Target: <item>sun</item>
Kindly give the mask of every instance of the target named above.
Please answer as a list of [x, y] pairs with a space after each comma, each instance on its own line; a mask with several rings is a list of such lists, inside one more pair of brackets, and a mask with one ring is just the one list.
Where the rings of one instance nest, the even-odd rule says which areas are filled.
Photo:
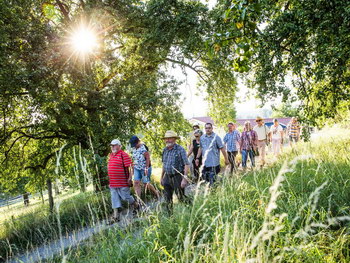
[[80, 25], [77, 29], [72, 30], [69, 41], [74, 53], [79, 56], [84, 57], [88, 55], [93, 54], [96, 50], [98, 46], [97, 34], [94, 31], [94, 30], [84, 25]]

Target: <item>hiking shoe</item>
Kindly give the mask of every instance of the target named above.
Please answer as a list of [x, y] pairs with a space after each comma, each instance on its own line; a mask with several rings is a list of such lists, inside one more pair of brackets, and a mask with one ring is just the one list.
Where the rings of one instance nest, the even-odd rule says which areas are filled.
[[132, 212], [132, 216], [135, 218], [138, 217], [141, 211], [141, 206], [136, 207], [138, 208], [133, 208]]
[[107, 225], [111, 225], [116, 223], [120, 221], [120, 216], [119, 215], [116, 217], [113, 216], [111, 217], [107, 220]]

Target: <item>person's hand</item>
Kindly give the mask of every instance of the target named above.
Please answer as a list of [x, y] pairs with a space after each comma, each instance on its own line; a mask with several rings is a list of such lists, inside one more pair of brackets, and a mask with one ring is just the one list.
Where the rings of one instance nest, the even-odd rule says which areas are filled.
[[228, 159], [225, 159], [225, 165], [229, 165], [230, 164]]
[[144, 171], [146, 177], [147, 175], [148, 177], [148, 168], [146, 167]]
[[181, 182], [181, 188], [185, 188], [187, 186], [188, 182], [184, 177]]
[[199, 166], [199, 159], [196, 159], [195, 162], [196, 166]]

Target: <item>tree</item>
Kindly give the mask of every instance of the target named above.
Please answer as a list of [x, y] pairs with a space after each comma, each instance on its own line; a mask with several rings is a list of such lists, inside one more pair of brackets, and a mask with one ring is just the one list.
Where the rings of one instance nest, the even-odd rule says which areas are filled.
[[281, 103], [281, 104], [277, 106], [273, 106], [273, 110], [272, 115], [273, 118], [290, 117], [294, 117], [299, 115], [298, 107], [292, 105], [291, 103], [287, 102], [285, 103]]
[[[248, 80], [252, 87], [256, 87], [261, 98], [265, 101], [273, 97], [282, 96], [284, 102], [297, 100], [301, 100], [300, 114], [314, 124], [322, 125], [327, 118], [332, 118], [337, 115], [339, 111], [349, 110], [350, 90], [349, 66], [350, 50], [349, 36], [350, 30], [348, 23], [350, 16], [349, 9], [350, 5], [348, 1], [334, 0], [329, 1], [321, 0], [300, 1], [296, 0], [284, 0], [276, 1], [266, 0], [260, 1], [234, 0], [232, 1], [220, 1], [225, 26], [216, 35], [214, 43], [218, 46], [229, 46], [232, 51], [232, 56], [236, 63], [237, 67], [232, 67], [238, 72], [251, 72]], [[288, 78], [292, 80], [291, 86], [286, 84]]]
[[[178, 83], [166, 75], [161, 69], [168, 63], [175, 63], [196, 71], [213, 96], [213, 104], [217, 101], [214, 96], [221, 96], [220, 89], [224, 88], [228, 94], [236, 80], [225, 62], [219, 63], [217, 59], [207, 52], [207, 44], [205, 40], [211, 33], [210, 13], [206, 7], [197, 1], [154, 0], [145, 2], [133, 0], [111, 1], [63, 1], [17, 0], [9, 3], [1, 1], [1, 23], [0, 36], [5, 41], [0, 45], [1, 125], [1, 170], [3, 181], [10, 180], [17, 173], [19, 177], [28, 176], [30, 182], [41, 186], [46, 182], [49, 188], [52, 180], [59, 176], [55, 171], [55, 157], [64, 144], [63, 154], [71, 155], [71, 149], [78, 146], [84, 151], [92, 151], [98, 169], [92, 169], [95, 187], [98, 191], [105, 182], [105, 163], [110, 141], [118, 136], [125, 143], [131, 135], [138, 131], [144, 132], [148, 141], [154, 141], [160, 133], [174, 126], [183, 134], [187, 124], [180, 112], [177, 90]], [[70, 37], [82, 25], [97, 33], [99, 45], [89, 57], [71, 49]], [[159, 155], [159, 142], [156, 147]]]

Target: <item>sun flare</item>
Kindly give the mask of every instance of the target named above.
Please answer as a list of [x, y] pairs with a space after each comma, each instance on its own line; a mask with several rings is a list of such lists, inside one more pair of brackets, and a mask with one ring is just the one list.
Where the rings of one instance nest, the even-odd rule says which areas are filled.
[[79, 55], [80, 56], [84, 56], [93, 53], [96, 49], [98, 45], [97, 36], [95, 32], [91, 29], [85, 26], [80, 26], [80, 27], [72, 32], [70, 39], [70, 43], [75, 53]]

